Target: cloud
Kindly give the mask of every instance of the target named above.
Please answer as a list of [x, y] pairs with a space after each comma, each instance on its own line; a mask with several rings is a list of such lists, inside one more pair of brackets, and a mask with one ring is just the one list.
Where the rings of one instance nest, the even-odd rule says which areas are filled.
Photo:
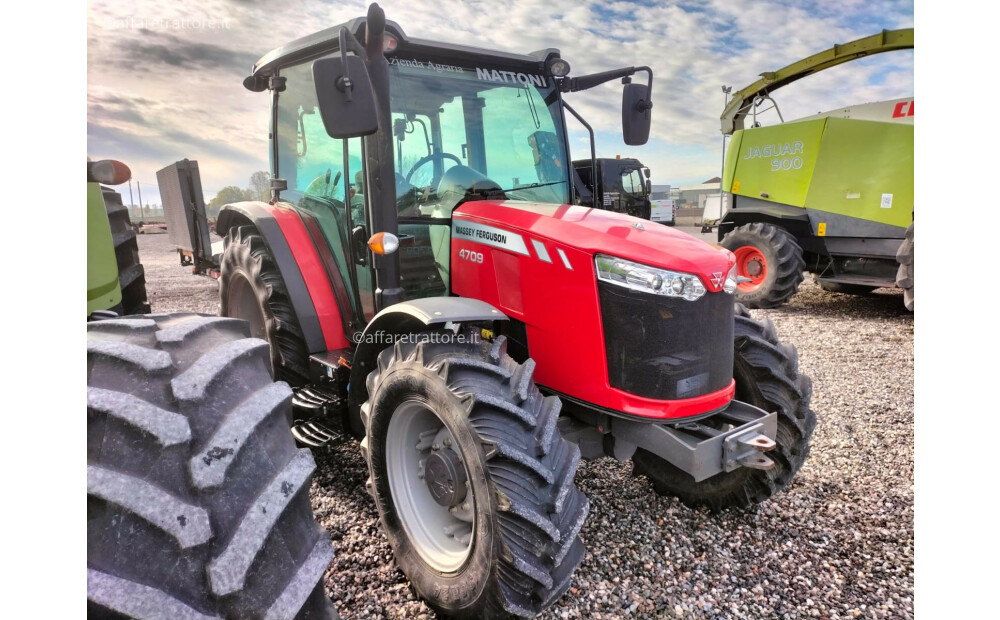
[[258, 57], [254, 55], [214, 44], [186, 40], [176, 35], [142, 28], [138, 31], [139, 37], [123, 39], [116, 47], [117, 53], [111, 57], [112, 61], [125, 68], [155, 71], [164, 66], [186, 70], [209, 70], [220, 69], [228, 72], [237, 73], [245, 72]]
[[[629, 65], [649, 65], [654, 71], [652, 139], [646, 147], [626, 147], [620, 139], [620, 84], [616, 82], [565, 97], [599, 133], [598, 154], [636, 156], [651, 167], [655, 183], [697, 182], [718, 174], [721, 144], [718, 119], [723, 107], [722, 84], [740, 88], [753, 82], [762, 71], [773, 70], [821, 50], [877, 32], [913, 25], [913, 3], [908, 1], [842, 0], [836, 3], [763, 0], [749, 4], [732, 0], [690, 0], [683, 2], [598, 2], [447, 0], [419, 3], [409, 0], [380, 1], [389, 19], [398, 22], [409, 36], [521, 53], [555, 46], [572, 65], [575, 76]], [[239, 83], [255, 60], [276, 46], [366, 13], [367, 1], [345, 0], [334, 3], [288, 0], [277, 11], [265, 3], [218, 0], [164, 4], [145, 0], [127, 6], [105, 0], [93, 0], [88, 11], [88, 117], [95, 130], [88, 133], [90, 151], [110, 152], [109, 132], [116, 131], [114, 145], [150, 162], [149, 176], [187, 147], [186, 157], [211, 157], [212, 165], [200, 163], [206, 194], [225, 185], [241, 185], [267, 158], [268, 96], [246, 92]], [[794, 83], [776, 95], [786, 119], [867, 101], [913, 94], [913, 53], [891, 53], [846, 65]], [[587, 156], [586, 133], [570, 118], [575, 157]], [[178, 19], [190, 24], [225, 21], [227, 28], [168, 27]]]

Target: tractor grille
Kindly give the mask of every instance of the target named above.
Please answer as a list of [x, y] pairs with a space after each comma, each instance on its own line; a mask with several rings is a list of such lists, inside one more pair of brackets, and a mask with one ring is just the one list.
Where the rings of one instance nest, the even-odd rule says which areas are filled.
[[732, 296], [721, 292], [706, 294], [694, 302], [635, 292], [599, 281], [598, 285], [602, 315], [610, 386], [643, 397], [667, 400], [692, 398], [725, 388], [731, 382], [733, 370], [733, 339], [734, 301]]

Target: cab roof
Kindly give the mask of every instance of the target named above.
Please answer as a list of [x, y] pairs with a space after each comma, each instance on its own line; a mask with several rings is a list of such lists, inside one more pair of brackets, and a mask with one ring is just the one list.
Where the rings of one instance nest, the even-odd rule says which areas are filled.
[[[269, 52], [260, 58], [253, 66], [250, 74], [243, 82], [247, 89], [256, 92], [266, 90], [268, 80], [282, 67], [298, 64], [326, 55], [339, 49], [339, 32], [344, 27], [363, 43], [367, 18], [358, 17], [348, 21], [292, 41]], [[545, 61], [554, 56], [559, 57], [559, 49], [549, 48], [525, 54], [518, 54], [450, 43], [407, 37], [398, 23], [386, 20], [386, 32], [396, 38], [400, 47], [405, 47], [407, 52], [451, 56], [459, 56], [472, 60], [483, 60], [498, 64], [531, 64], [543, 69]]]

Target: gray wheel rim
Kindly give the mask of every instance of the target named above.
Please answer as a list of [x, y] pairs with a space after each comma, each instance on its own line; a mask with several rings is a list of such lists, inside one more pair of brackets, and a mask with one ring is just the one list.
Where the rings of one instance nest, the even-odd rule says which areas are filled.
[[[465, 563], [472, 549], [475, 506], [471, 486], [462, 501], [452, 506], [443, 506], [436, 502], [424, 480], [424, 463], [433, 450], [451, 450], [462, 458], [450, 433], [436, 413], [422, 401], [407, 401], [398, 406], [390, 418], [386, 440], [386, 469], [391, 494], [399, 519], [414, 549], [431, 568], [443, 573], [455, 572]], [[462, 462], [467, 479], [469, 469]]]

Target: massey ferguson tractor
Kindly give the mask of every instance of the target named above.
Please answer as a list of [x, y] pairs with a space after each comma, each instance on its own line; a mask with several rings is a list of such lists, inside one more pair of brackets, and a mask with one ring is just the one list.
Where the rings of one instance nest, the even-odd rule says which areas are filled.
[[[652, 73], [646, 66], [572, 77], [569, 63], [553, 48], [522, 55], [412, 38], [373, 4], [366, 16], [297, 40], [264, 55], [243, 84], [270, 99], [272, 200], [229, 204], [220, 213], [216, 230], [226, 237], [220, 278], [221, 314], [248, 320], [252, 334], [270, 342], [272, 371], [296, 389], [293, 433], [302, 444], [321, 445], [339, 433], [357, 436], [369, 469], [368, 487], [398, 565], [419, 595], [441, 615], [468, 618], [532, 617], [564, 594], [585, 551], [580, 535], [589, 503], [573, 482], [580, 458], [630, 459], [659, 493], [677, 496], [687, 505], [723, 509], [761, 502], [787, 487], [807, 456], [816, 416], [809, 410], [810, 380], [798, 372], [795, 348], [778, 342], [772, 324], [755, 320], [733, 301], [738, 280], [733, 253], [647, 220], [575, 204], [580, 186], [569, 152], [564, 95], [622, 79], [624, 142], [633, 146], [648, 140]], [[646, 73], [646, 84], [631, 82], [635, 73]]]

